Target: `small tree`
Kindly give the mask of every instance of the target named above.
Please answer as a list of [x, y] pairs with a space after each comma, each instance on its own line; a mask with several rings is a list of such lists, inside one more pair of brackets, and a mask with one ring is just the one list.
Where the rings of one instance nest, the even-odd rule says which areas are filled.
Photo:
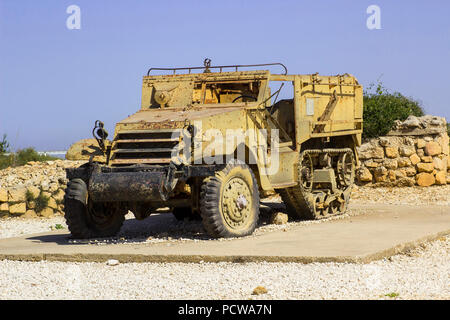
[[384, 87], [379, 81], [374, 92], [372, 92], [374, 85], [368, 87], [367, 91], [364, 92], [364, 103], [363, 112], [364, 124], [363, 137], [366, 138], [381, 136], [387, 134], [391, 129], [395, 120], [399, 120], [404, 121], [409, 115], [420, 116], [424, 116], [424, 111], [419, 102], [411, 98], [406, 97], [398, 92], [390, 93], [389, 90]]
[[10, 145], [8, 141], [7, 140], [7, 135], [5, 134], [3, 134], [2, 140], [0, 142], [0, 154], [1, 154], [5, 153], [9, 151]]

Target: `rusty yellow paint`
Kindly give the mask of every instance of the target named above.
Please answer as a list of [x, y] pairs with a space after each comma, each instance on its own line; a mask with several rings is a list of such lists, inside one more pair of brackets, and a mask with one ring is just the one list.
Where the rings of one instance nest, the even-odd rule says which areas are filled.
[[[279, 170], [274, 173], [267, 173], [270, 166], [270, 157], [273, 147], [269, 145], [267, 150], [254, 151], [251, 146], [261, 144], [254, 136], [245, 136], [244, 142], [248, 153], [252, 153], [257, 161], [258, 179], [261, 189], [268, 191], [279, 188], [295, 185], [297, 181], [297, 166], [302, 145], [310, 140], [334, 137], [347, 137], [357, 145], [361, 144], [362, 122], [362, 87], [354, 76], [348, 74], [332, 76], [322, 76], [317, 74], [301, 75], [286, 75], [272, 74], [266, 70], [257, 71], [217, 72], [147, 76], [143, 78], [141, 107], [139, 111], [118, 123], [115, 129], [110, 165], [137, 163], [169, 163], [171, 158], [138, 159], [117, 157], [116, 152], [118, 143], [132, 143], [137, 142], [148, 143], [152, 141], [163, 143], [167, 137], [158, 137], [158, 132], [180, 130], [190, 126], [201, 127], [202, 133], [194, 138], [192, 154], [190, 165], [201, 163], [203, 154], [214, 143], [213, 138], [205, 136], [206, 132], [213, 130], [225, 137], [228, 130], [267, 130], [269, 139], [274, 129], [280, 130]], [[293, 83], [292, 99], [280, 101], [273, 105], [269, 83], [279, 81], [288, 81]], [[212, 156], [225, 155], [232, 151], [218, 147], [209, 151]], [[133, 137], [122, 137], [128, 132], [150, 133], [148, 137], [137, 134]]]

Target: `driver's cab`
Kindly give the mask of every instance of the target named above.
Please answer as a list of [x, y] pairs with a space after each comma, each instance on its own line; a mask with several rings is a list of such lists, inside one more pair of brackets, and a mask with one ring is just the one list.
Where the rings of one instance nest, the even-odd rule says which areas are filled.
[[232, 81], [229, 80], [225, 81], [218, 81], [212, 82], [202, 81], [198, 81], [194, 83], [193, 97], [192, 102], [194, 104], [230, 104], [246, 102], [254, 102], [258, 100], [259, 93], [261, 89], [261, 81], [249, 80], [241, 81], [243, 80]]
[[270, 75], [269, 71], [241, 71], [237, 72], [203, 73], [147, 76], [143, 79], [142, 101], [141, 110], [155, 109], [176, 108], [188, 108], [193, 106], [206, 107], [236, 107], [248, 105], [255, 105], [265, 102], [270, 95], [270, 89], [267, 84]]
[[242, 107], [252, 109], [256, 112], [256, 116], [261, 116], [261, 110], [266, 110], [264, 118], [270, 122], [264, 121], [264, 126], [268, 124], [273, 128], [279, 128], [282, 132], [281, 140], [288, 141], [295, 140], [294, 110], [292, 81], [272, 81], [273, 75], [267, 70], [254, 70], [250, 71], [218, 72], [145, 76], [143, 80], [143, 89], [141, 110], [184, 110], [192, 108], [227, 108]]

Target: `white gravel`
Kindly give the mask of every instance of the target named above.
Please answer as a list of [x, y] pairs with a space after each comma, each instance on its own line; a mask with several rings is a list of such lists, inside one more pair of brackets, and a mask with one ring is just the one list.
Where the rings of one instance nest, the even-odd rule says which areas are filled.
[[67, 230], [67, 226], [65, 220], [63, 216], [55, 216], [51, 218], [29, 218], [29, 219], [17, 217], [8, 217], [0, 219], [0, 239], [4, 238], [19, 237], [19, 236], [37, 233], [48, 232], [54, 230], [59, 230], [55, 228], [62, 227]]
[[[406, 255], [398, 255], [391, 258], [366, 264], [336, 263], [315, 263], [309, 264], [287, 263], [201, 263], [195, 264], [173, 263], [118, 263], [88, 263], [0, 261], [0, 299], [450, 299], [450, 237], [444, 237]], [[117, 238], [89, 241], [96, 244], [174, 241], [203, 241], [206, 237], [199, 222], [178, 222], [169, 214], [159, 214], [142, 221], [135, 221], [130, 213]], [[405, 201], [409, 204], [449, 204], [450, 186], [421, 189], [419, 193], [415, 188], [387, 189], [358, 188], [355, 192], [354, 203], [401, 203]], [[6, 218], [0, 219], [0, 238], [4, 238], [67, 228], [63, 217], [58, 216], [48, 219], [34, 219]], [[264, 219], [255, 234], [282, 228], [289, 228], [293, 225], [324, 222], [293, 222], [280, 226], [267, 224]], [[269, 293], [256, 296], [251, 293], [256, 286], [264, 286]], [[281, 209], [275, 196], [271, 201], [273, 210]], [[363, 213], [356, 210], [350, 210], [348, 216]]]
[[[408, 255], [399, 255], [392, 258], [367, 264], [323, 263], [302, 264], [294, 263], [248, 263], [244, 264], [222, 263], [202, 263], [194, 264], [172, 263], [122, 263], [111, 267], [106, 263], [84, 263], [0, 261], [0, 299], [204, 299], [450, 299], [450, 238], [446, 237], [415, 250]], [[256, 286], [264, 286], [269, 292], [258, 296], [251, 295]]]
[[382, 187], [356, 187], [352, 190], [351, 201], [352, 204], [373, 204], [377, 203], [401, 205], [439, 205], [450, 206], [450, 185], [439, 186], [435, 185], [428, 187], [421, 187], [417, 186], [400, 188]]

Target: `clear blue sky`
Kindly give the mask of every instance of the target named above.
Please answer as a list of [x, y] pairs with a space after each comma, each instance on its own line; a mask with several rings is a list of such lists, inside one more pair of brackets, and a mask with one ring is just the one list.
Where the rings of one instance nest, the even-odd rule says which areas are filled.
[[[115, 123], [138, 110], [140, 102], [142, 76], [150, 66], [172, 66], [201, 65], [205, 57], [210, 57], [214, 64], [247, 64], [283, 61], [291, 73], [354, 74], [365, 87], [380, 78], [386, 87], [421, 101], [427, 113], [450, 118], [450, 34], [450, 1], [330, 1], [321, 0], [309, 1], [222, 1], [66, 0], [0, 0], [0, 135], [6, 133], [14, 149], [33, 146], [40, 150], [63, 150], [79, 139], [90, 138], [95, 119], [103, 120], [111, 133]], [[81, 30], [70, 30], [66, 28], [67, 7], [74, 4], [81, 8]], [[381, 30], [370, 30], [366, 27], [367, 7], [374, 4], [381, 8]]]

